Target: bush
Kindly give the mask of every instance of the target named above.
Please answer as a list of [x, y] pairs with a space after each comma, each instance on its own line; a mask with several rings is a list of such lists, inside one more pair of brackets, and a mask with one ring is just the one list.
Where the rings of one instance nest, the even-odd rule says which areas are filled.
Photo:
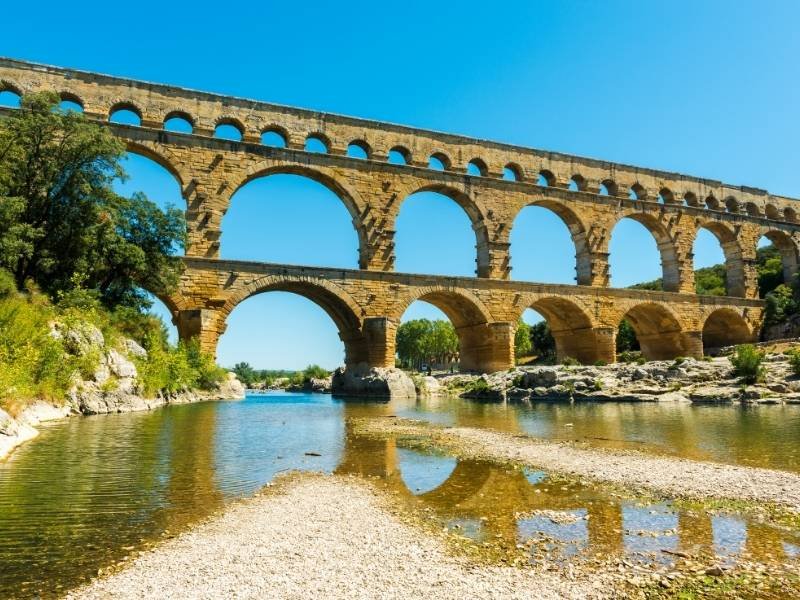
[[762, 364], [764, 357], [764, 353], [760, 351], [754, 346], [750, 344], [736, 346], [733, 353], [729, 358], [734, 368], [734, 375], [738, 377], [742, 378], [743, 382], [749, 384], [755, 383], [764, 379], [765, 370]]
[[489, 392], [490, 391], [490, 387], [487, 381], [481, 377], [476, 380], [468, 383], [465, 387], [465, 393], [473, 393], [477, 394]]
[[567, 356], [562, 359], [561, 364], [564, 366], [579, 366], [581, 363], [577, 360], [574, 358]]
[[791, 369], [794, 375], [800, 375], [800, 350], [795, 349], [787, 352]]
[[597, 360], [596, 362], [595, 360], [594, 366], [599, 367], [607, 366], [607, 362], [603, 360]]
[[637, 351], [624, 351], [619, 353], [618, 357], [618, 361], [625, 363], [632, 363], [637, 362], [638, 359], [641, 358], [641, 353]]

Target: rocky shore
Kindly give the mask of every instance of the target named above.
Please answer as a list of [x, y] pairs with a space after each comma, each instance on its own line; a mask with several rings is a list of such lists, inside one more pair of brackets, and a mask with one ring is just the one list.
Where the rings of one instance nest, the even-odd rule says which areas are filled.
[[154, 397], [148, 397], [142, 393], [135, 360], [146, 358], [147, 354], [143, 348], [130, 339], [122, 340], [121, 349], [107, 346], [102, 334], [96, 327], [87, 325], [66, 330], [53, 329], [53, 335], [62, 336], [72, 352], [83, 355], [94, 353], [98, 358], [96, 367], [90, 376], [78, 377], [62, 403], [38, 401], [26, 405], [13, 415], [0, 408], [0, 461], [20, 445], [36, 437], [38, 424], [75, 415], [87, 415], [130, 412], [148, 410], [169, 404], [179, 404], [212, 400], [242, 399], [245, 393], [244, 388], [232, 372], [215, 390], [184, 389], [171, 394], [160, 394]]
[[631, 363], [620, 363], [604, 366], [547, 366], [519, 367], [506, 371], [485, 375], [450, 375], [417, 378], [416, 384], [419, 395], [456, 394], [466, 398], [485, 401], [527, 403], [543, 401], [622, 401], [732, 403], [800, 403], [800, 378], [792, 374], [788, 356], [781, 354], [769, 354], [764, 358], [765, 377], [762, 383], [745, 385], [734, 375], [730, 360], [726, 357], [703, 359], [681, 358], [670, 361], [652, 361], [641, 364]]

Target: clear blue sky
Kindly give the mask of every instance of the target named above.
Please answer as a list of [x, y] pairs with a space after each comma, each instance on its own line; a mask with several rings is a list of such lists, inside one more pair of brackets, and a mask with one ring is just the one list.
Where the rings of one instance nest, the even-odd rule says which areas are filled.
[[[797, 177], [800, 154], [799, 2], [529, 2], [439, 4], [407, 1], [401, 4], [358, 2], [251, 3], [232, 0], [225, 3], [110, 3], [54, 4], [33, 13], [31, 5], [13, 2], [3, 7], [2, 55], [406, 124], [709, 177], [768, 189], [773, 193], [800, 196]], [[305, 181], [283, 175], [254, 182], [238, 193], [224, 222], [223, 253], [225, 257], [356, 267], [357, 239], [346, 210], [331, 192]], [[288, 294], [268, 293], [244, 302], [232, 315], [218, 355], [224, 365], [245, 359], [257, 366], [296, 368], [313, 361], [330, 368], [342, 362], [342, 346], [328, 317], [308, 300]], [[408, 199], [401, 210], [397, 236], [397, 269], [407, 271], [473, 275], [475, 236], [459, 207], [431, 193]], [[544, 208], [526, 208], [515, 225], [512, 240], [514, 279], [573, 283], [575, 252], [563, 224]], [[612, 283], [621, 286], [660, 276], [659, 260], [652, 237], [639, 225], [626, 219], [615, 229], [611, 244]], [[123, 189], [144, 191], [154, 200], [182, 205], [176, 183], [144, 159], [130, 160], [131, 179]], [[721, 250], [711, 234], [701, 237], [695, 248], [698, 267], [721, 261]], [[406, 317], [437, 314], [427, 304], [416, 303]]]

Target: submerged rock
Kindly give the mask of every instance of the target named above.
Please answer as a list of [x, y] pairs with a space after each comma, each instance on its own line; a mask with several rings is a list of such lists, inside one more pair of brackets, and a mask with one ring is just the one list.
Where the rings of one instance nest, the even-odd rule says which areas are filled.
[[354, 366], [338, 368], [333, 374], [331, 387], [334, 394], [344, 395], [367, 396], [386, 398], [416, 398], [416, 389], [413, 381], [408, 374], [398, 368], [385, 368], [371, 367], [362, 363]]

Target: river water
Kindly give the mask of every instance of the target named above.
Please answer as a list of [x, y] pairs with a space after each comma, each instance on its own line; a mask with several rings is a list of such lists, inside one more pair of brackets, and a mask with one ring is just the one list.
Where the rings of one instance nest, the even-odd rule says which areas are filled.
[[[794, 561], [800, 553], [800, 533], [770, 527], [735, 515], [709, 515], [665, 504], [645, 505], [620, 498], [608, 489], [554, 480], [544, 473], [419, 452], [392, 441], [356, 437], [347, 423], [353, 417], [407, 416], [447, 424], [488, 428], [554, 439], [577, 440], [604, 447], [625, 448], [800, 472], [800, 406], [733, 407], [654, 404], [542, 403], [529, 408], [475, 403], [457, 399], [381, 402], [341, 401], [325, 395], [277, 393], [248, 396], [245, 401], [172, 406], [150, 412], [67, 419], [44, 427], [40, 437], [17, 450], [0, 468], [0, 597], [57, 596], [148, 544], [173, 535], [235, 499], [251, 495], [279, 473], [294, 470], [355, 474], [376, 478], [407, 505], [472, 541], [505, 549], [528, 548], [531, 562], [543, 553], [565, 559], [619, 552], [644, 563], [666, 561], [673, 551], [703, 552], [729, 563], [742, 556], [766, 560]], [[551, 519], [547, 510], [565, 511], [566, 519]]]

